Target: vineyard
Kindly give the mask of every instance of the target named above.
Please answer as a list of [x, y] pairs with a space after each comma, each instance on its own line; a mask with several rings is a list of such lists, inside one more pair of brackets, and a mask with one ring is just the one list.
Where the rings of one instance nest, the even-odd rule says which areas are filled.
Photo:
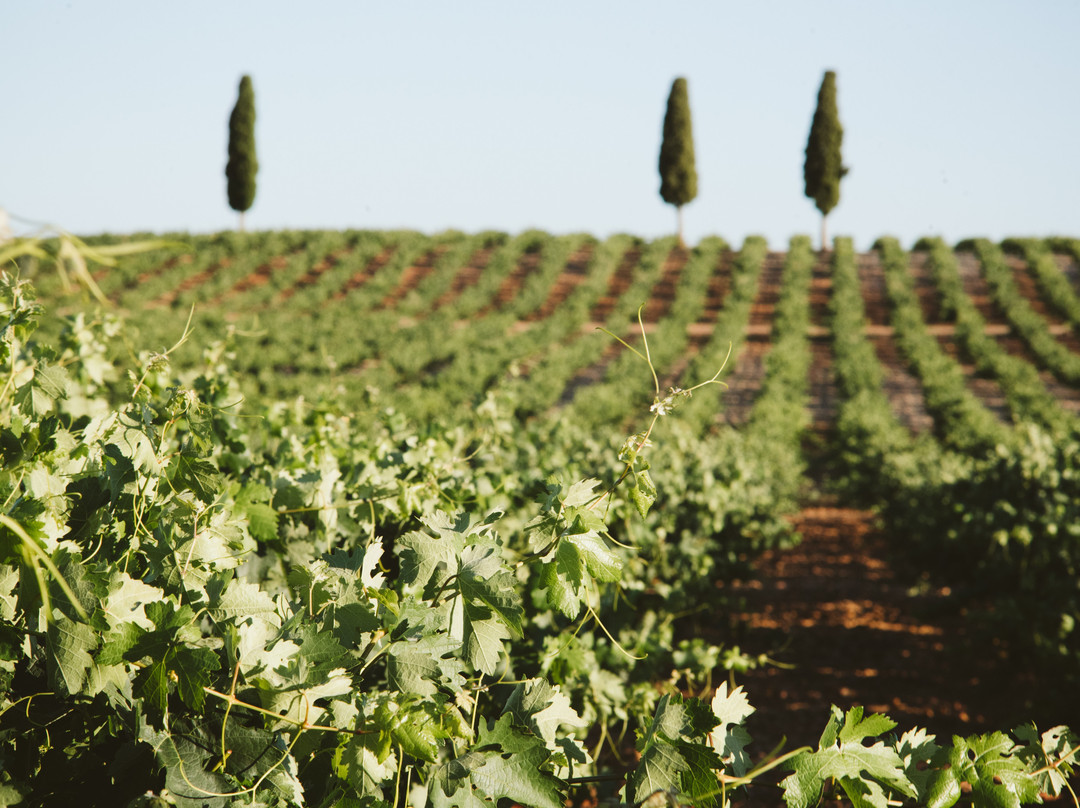
[[[1060, 796], [1073, 802], [1080, 696], [1080, 240], [921, 241], [909, 250], [887, 237], [862, 254], [844, 237], [823, 253], [799, 235], [777, 252], [757, 236], [735, 246], [713, 236], [686, 250], [673, 239], [548, 234], [287, 231], [163, 237], [167, 243], [73, 282], [55, 263], [27, 254], [4, 282], [3, 507], [0, 527], [0, 804], [363, 806], [761, 805], [1022, 805]], [[835, 674], [847, 664], [878, 690]], [[127, 240], [98, 236], [91, 249]]]

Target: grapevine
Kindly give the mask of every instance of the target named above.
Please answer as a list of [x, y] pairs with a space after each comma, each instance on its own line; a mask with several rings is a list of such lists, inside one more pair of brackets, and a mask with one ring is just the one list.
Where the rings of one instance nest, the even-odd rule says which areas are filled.
[[[250, 413], [230, 366], [237, 348], [229, 342], [208, 346], [201, 360], [177, 372], [188, 329], [174, 349], [140, 353], [139, 364], [122, 373], [104, 324], [73, 319], [55, 344], [33, 339], [40, 312], [24, 284], [7, 276], [3, 288], [7, 317], [0, 352], [5, 379], [0, 402], [4, 432], [0, 527], [0, 795], [7, 804], [61, 804], [91, 792], [114, 804], [327, 806], [494, 805], [503, 800], [540, 808], [560, 808], [575, 787], [610, 777], [623, 804], [728, 806], [766, 788], [793, 806], [810, 806], [837, 790], [855, 805], [954, 805], [968, 788], [977, 804], [1021, 804], [1069, 792], [1079, 743], [1065, 726], [1041, 732], [1030, 726], [944, 742], [918, 727], [899, 734], [886, 716], [833, 709], [818, 745], [751, 758], [750, 695], [725, 682], [709, 694], [684, 695], [655, 672], [673, 669], [671, 621], [656, 618], [657, 595], [644, 582], [663, 578], [671, 549], [651, 532], [671, 509], [701, 510], [677, 501], [675, 475], [664, 470], [684, 436], [657, 427], [694, 393], [722, 382], [723, 367], [703, 381], [664, 394], [639, 309], [641, 350], [607, 330], [649, 369], [653, 391], [645, 428], [613, 446], [566, 423], [507, 428], [509, 406], [493, 394], [468, 419], [419, 431], [396, 411], [350, 413], [329, 405], [271, 404]], [[798, 437], [802, 415], [777, 382], [751, 428]], [[797, 289], [785, 303], [793, 352], [805, 296]], [[610, 752], [623, 732], [633, 732], [636, 761], [621, 767]], [[694, 463], [740, 449], [722, 439], [698, 447]], [[775, 379], [799, 372], [801, 354], [774, 362]], [[790, 263], [793, 276], [807, 282], [803, 246]], [[397, 281], [388, 278], [374, 286], [381, 300]]]

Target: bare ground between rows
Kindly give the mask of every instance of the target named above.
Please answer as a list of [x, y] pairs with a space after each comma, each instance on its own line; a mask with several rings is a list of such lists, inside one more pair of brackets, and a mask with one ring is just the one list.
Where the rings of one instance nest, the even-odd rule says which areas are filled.
[[735, 642], [748, 654], [766, 653], [782, 666], [768, 665], [736, 675], [757, 711], [747, 722], [758, 754], [765, 754], [786, 738], [787, 748], [816, 744], [830, 713], [830, 704], [844, 709], [856, 705], [891, 716], [900, 732], [918, 725], [941, 737], [1009, 729], [1034, 719], [1042, 730], [1080, 716], [1080, 695], [1068, 692], [1051, 677], [1041, 677], [981, 630], [945, 587], [921, 583], [916, 590], [890, 557], [888, 545], [870, 512], [838, 507], [813, 507], [802, 511], [794, 521], [804, 540], [795, 548], [768, 552], [758, 561], [754, 578], [719, 586], [726, 602], [733, 604], [723, 619], [712, 619], [699, 630], [703, 638], [728, 644]]

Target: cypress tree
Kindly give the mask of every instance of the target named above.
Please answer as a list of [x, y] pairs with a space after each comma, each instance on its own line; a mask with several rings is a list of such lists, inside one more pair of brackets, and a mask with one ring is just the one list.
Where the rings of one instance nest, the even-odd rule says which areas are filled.
[[258, 168], [254, 136], [255, 116], [254, 91], [250, 76], [244, 75], [240, 81], [238, 97], [229, 120], [228, 162], [225, 170], [229, 205], [240, 214], [239, 230], [244, 231], [244, 214], [253, 204], [256, 191], [256, 175]]
[[663, 126], [663, 135], [659, 159], [659, 170], [661, 178], [660, 195], [665, 202], [676, 206], [679, 244], [684, 247], [682, 217], [682, 206], [693, 200], [697, 194], [697, 175], [695, 165], [694, 148], [686, 78], [678, 77], [673, 82], [669, 96]]
[[834, 71], [826, 71], [818, 94], [817, 105], [812, 122], [805, 154], [804, 176], [806, 196], [815, 200], [816, 206], [822, 214], [821, 247], [826, 250], [826, 217], [839, 201], [841, 178], [849, 171], [842, 163], [841, 150], [843, 128], [839, 121], [836, 100], [836, 75]]

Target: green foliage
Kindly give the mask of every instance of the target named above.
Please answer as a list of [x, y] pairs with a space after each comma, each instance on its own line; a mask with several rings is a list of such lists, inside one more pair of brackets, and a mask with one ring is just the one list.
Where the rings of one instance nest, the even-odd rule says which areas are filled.
[[[819, 746], [758, 763], [746, 725], [753, 708], [743, 690], [702, 686], [725, 652], [699, 640], [678, 642], [679, 612], [701, 604], [717, 580], [762, 550], [791, 541], [783, 514], [797, 501], [805, 420], [808, 295], [813, 256], [806, 238], [792, 241], [761, 404], [744, 432], [710, 428], [727, 345], [704, 348], [691, 373], [663, 386], [661, 372], [686, 347], [679, 334], [701, 316], [700, 298], [724, 244], [706, 239], [689, 257], [670, 312], [674, 325], [632, 337], [625, 328], [640, 300], [619, 303], [609, 328], [627, 359], [604, 385], [624, 394], [605, 426], [640, 412], [646, 428], [624, 440], [566, 414], [523, 421], [514, 417], [521, 386], [499, 378], [527, 342], [505, 329], [546, 301], [557, 270], [586, 239], [527, 234], [512, 239], [353, 233], [340, 240], [307, 234], [206, 236], [213, 257], [172, 264], [200, 275], [224, 257], [206, 290], [189, 284], [176, 306], [156, 308], [157, 339], [182, 332], [187, 302], [225, 296], [267, 259], [262, 249], [340, 257], [304, 290], [304, 311], [348, 307], [327, 295], [348, 285], [374, 319], [407, 268], [437, 247], [430, 286], [417, 286], [414, 304], [442, 298], [455, 264], [492, 247], [475, 299], [446, 299], [418, 363], [447, 360], [455, 390], [429, 380], [403, 383], [408, 345], [372, 333], [355, 356], [398, 364], [362, 409], [297, 398], [244, 405], [235, 371], [264, 359], [236, 340], [140, 353], [110, 347], [132, 337], [114, 320], [75, 315], [47, 340], [33, 340], [40, 312], [24, 284], [4, 282], [6, 322], [0, 347], [0, 487], [0, 797], [9, 802], [142, 804], [315, 806], [412, 804], [494, 806], [502, 801], [557, 808], [585, 778], [615, 776], [610, 754], [623, 732], [634, 732], [641, 761], [628, 772], [623, 800], [650, 805], [729, 805], [735, 789], [781, 780], [770, 774], [786, 763], [792, 775], [779, 784], [789, 805], [809, 805], [834, 786], [862, 806], [898, 800], [950, 806], [967, 786], [983, 805], [1016, 804], [1067, 791], [1078, 740], [1064, 727], [955, 739], [940, 746], [922, 729], [893, 738], [888, 718], [834, 711]], [[927, 474], [905, 473], [881, 450], [895, 499], [881, 501], [912, 539], [945, 548], [1016, 602], [1008, 607], [1050, 646], [1072, 654], [1075, 631], [1063, 631], [1079, 577], [1071, 534], [1075, 445], [1035, 433], [1030, 447], [1017, 455], [1004, 441], [994, 460], [929, 464]], [[749, 239], [738, 257], [720, 328], [738, 338], [765, 252], [764, 241]], [[169, 247], [168, 258], [139, 256], [102, 290], [132, 301], [158, 300], [178, 279], [131, 282], [184, 251]], [[499, 327], [467, 335], [464, 320], [499, 316], [495, 298], [526, 254], [535, 272]], [[595, 245], [582, 287], [586, 301], [599, 299], [631, 238]], [[588, 322], [589, 305], [531, 327], [539, 349], [554, 353]], [[672, 242], [645, 245], [635, 294], [653, 289]], [[854, 401], [876, 383], [872, 367], [836, 358]], [[428, 411], [438, 396], [463, 402], [460, 410], [418, 425], [403, 410]], [[949, 541], [916, 521], [944, 504]], [[853, 341], [838, 304], [834, 314], [838, 353]], [[455, 357], [488, 346], [495, 371]], [[838, 295], [851, 260], [841, 240], [836, 257]], [[1044, 612], [1025, 611], [1036, 587], [1047, 597]], [[707, 695], [685, 698], [673, 686], [685, 679]]]
[[255, 139], [255, 107], [253, 86], [250, 76], [244, 75], [240, 82], [237, 100], [229, 118], [228, 159], [225, 171], [227, 179], [227, 191], [229, 204], [232, 209], [242, 213], [248, 210], [254, 202], [256, 191], [256, 176], [258, 169]]
[[[551, 485], [524, 520], [521, 503], [501, 495], [461, 454], [474, 442], [450, 431], [420, 441], [391, 416], [382, 430], [355, 432], [346, 419], [327, 411], [299, 419], [278, 406], [256, 421], [233, 413], [237, 389], [216, 349], [194, 376], [183, 381], [169, 378], [170, 351], [144, 356], [124, 397], [112, 406], [102, 399], [111, 389], [91, 379], [120, 375], [102, 355], [106, 341], [91, 327], [62, 339], [83, 342], [61, 374], [52, 350], [29, 342], [37, 312], [22, 285], [11, 283], [6, 365], [18, 378], [5, 388], [4, 426], [17, 440], [5, 448], [3, 483], [8, 504], [2, 537], [2, 711], [26, 703], [30, 719], [0, 731], [5, 756], [18, 748], [18, 763], [5, 769], [12, 791], [40, 801], [60, 782], [63, 800], [93, 785], [109, 800], [127, 794], [118, 783], [98, 783], [78, 766], [63, 766], [53, 750], [86, 750], [95, 757], [133, 756], [143, 762], [124, 801], [148, 790], [187, 805], [221, 805], [245, 795], [280, 805], [332, 804], [349, 794], [386, 799], [405, 773], [424, 782], [432, 804], [492, 804], [503, 798], [552, 807], [563, 801], [564, 777], [593, 765], [583, 748], [584, 714], [637, 721], [631, 699], [651, 691], [654, 667], [642, 667], [620, 696], [607, 681], [571, 700], [537, 674], [549, 638], [564, 643], [564, 619], [611, 620], [613, 584], [622, 580], [630, 553], [610, 540], [604, 516], [649, 512], [656, 493], [640, 440], [628, 445], [610, 489], [591, 481]], [[442, 506], [482, 500], [514, 507], [513, 520], [497, 512], [481, 519]], [[602, 672], [583, 655], [579, 667], [560, 671], [562, 681]], [[508, 694], [498, 680], [519, 668], [524, 682]], [[525, 528], [513, 543], [500, 536], [499, 524]], [[490, 467], [504, 491], [516, 472]], [[632, 502], [612, 499], [621, 479]], [[496, 456], [510, 447], [496, 442], [483, 451]], [[54, 714], [80, 719], [60, 726]], [[39, 712], [39, 693], [52, 693]]]
[[839, 784], [855, 808], [885, 808], [891, 792], [907, 798], [916, 798], [916, 789], [906, 776], [904, 762], [896, 750], [879, 741], [869, 746], [862, 743], [868, 738], [875, 738], [894, 728], [896, 723], [884, 716], [874, 715], [864, 718], [862, 708], [856, 707], [844, 714], [834, 706], [832, 716], [820, 740], [817, 751], [803, 753], [792, 760], [790, 766], [794, 773], [781, 783], [789, 808], [810, 808], [820, 802], [823, 786], [831, 780]]
[[837, 204], [840, 197], [840, 181], [849, 170], [843, 165], [841, 152], [843, 128], [839, 120], [836, 99], [836, 75], [834, 71], [825, 71], [819, 92], [805, 151], [804, 174], [805, 195], [815, 201], [816, 206], [824, 218]]
[[[834, 706], [832, 715], [816, 750], [799, 753], [787, 765], [794, 772], [781, 783], [788, 808], [807, 808], [819, 804], [825, 787], [836, 783], [855, 808], [883, 808], [908, 799], [933, 808], [948, 808], [959, 802], [967, 786], [975, 806], [1016, 806], [1043, 801], [1039, 793], [1056, 796], [1065, 788], [1065, 778], [1077, 761], [1077, 748], [1063, 741], [1064, 728], [1056, 728], [1040, 736], [1034, 727], [1020, 727], [1013, 731], [1018, 742], [1004, 733], [952, 738], [952, 745], [938, 746], [935, 736], [917, 728], [898, 737], [885, 735], [897, 725], [883, 714], [864, 717], [862, 707], [854, 707], [844, 713]], [[867, 746], [866, 740], [879, 739]]]
[[898, 419], [884, 390], [884, 371], [867, 336], [864, 303], [851, 239], [838, 237], [835, 241], [832, 268], [833, 292], [830, 302], [830, 315], [836, 379], [841, 396], [838, 408], [835, 451], [839, 462], [840, 478], [836, 485], [855, 500], [871, 505], [879, 503], [909, 485], [926, 481], [926, 469], [947, 467], [948, 463], [931, 434], [916, 439]]
[[913, 481], [885, 501], [883, 516], [890, 530], [905, 538], [905, 551], [914, 555], [920, 565], [965, 588], [985, 603], [983, 620], [989, 620], [996, 633], [1018, 648], [1037, 652], [1043, 659], [1075, 665], [1080, 656], [1080, 564], [1076, 480], [1080, 478], [1080, 435], [1053, 436], [1030, 426], [1012, 451], [1002, 450], [960, 463], [950, 463], [950, 473]]
[[[1042, 382], [1035, 367], [1023, 358], [1011, 355], [991, 336], [986, 333], [986, 324], [973, 302], [964, 290], [958, 271], [956, 254], [939, 240], [934, 242], [929, 254], [929, 265], [942, 297], [943, 310], [956, 320], [956, 340], [975, 362], [978, 371], [998, 379], [1015, 422], [1033, 423], [1053, 432], [1061, 432], [1071, 428], [1074, 419], [1064, 411]], [[983, 242], [984, 254], [993, 261], [997, 249]], [[1003, 282], [999, 270], [1008, 268], [998, 266], [997, 283]], [[1029, 334], [1039, 330], [1028, 322]]]
[[[686, 79], [680, 76], [674, 80], [669, 95], [663, 125], [663, 130], [659, 161], [659, 171], [661, 179], [660, 194], [663, 200], [679, 209], [696, 198], [698, 191], [691, 118]], [[681, 241], [681, 217], [679, 237]]]
[[[980, 260], [984, 274], [990, 287], [995, 304], [1042, 364], [1061, 380], [1071, 385], [1080, 384], [1080, 358], [1057, 340], [1051, 332], [1045, 319], [1033, 309], [1016, 287], [1012, 270], [1005, 261], [1002, 249], [984, 239], [975, 241], [975, 250]], [[1061, 305], [1066, 307], [1069, 297], [1063, 297]]]
[[1080, 298], [1064, 273], [1058, 266], [1050, 249], [1050, 242], [1044, 242], [1034, 239], [1012, 239], [1002, 242], [1002, 250], [1019, 255], [1025, 259], [1035, 278], [1043, 298], [1057, 313], [1071, 324], [1073, 333], [1080, 333]]
[[680, 207], [692, 201], [697, 195], [697, 180], [691, 119], [686, 78], [680, 77], [674, 80], [669, 95], [664, 120], [659, 165], [661, 180], [660, 194], [665, 202]]
[[935, 419], [935, 434], [945, 447], [981, 455], [999, 445], [1008, 445], [1013, 439], [1011, 431], [997, 420], [966, 387], [962, 370], [954, 360], [947, 355], [927, 329], [908, 267], [908, 257], [894, 239], [882, 239], [881, 256], [885, 272], [888, 295], [892, 306], [891, 321], [899, 347], [922, 381], [927, 408]]

